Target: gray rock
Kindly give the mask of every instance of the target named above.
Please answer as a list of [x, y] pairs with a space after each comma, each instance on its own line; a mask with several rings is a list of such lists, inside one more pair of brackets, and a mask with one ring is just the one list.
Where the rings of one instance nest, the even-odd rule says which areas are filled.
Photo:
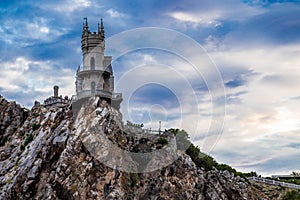
[[42, 163], [42, 159], [37, 159], [39, 160], [35, 161], [34, 165], [27, 174], [27, 177], [29, 180], [36, 179], [40, 172]]
[[53, 140], [53, 145], [61, 146], [65, 146], [67, 140], [67, 136], [56, 136]]
[[231, 175], [229, 171], [228, 170], [224, 170], [222, 173], [224, 177], [228, 179], [231, 178]]

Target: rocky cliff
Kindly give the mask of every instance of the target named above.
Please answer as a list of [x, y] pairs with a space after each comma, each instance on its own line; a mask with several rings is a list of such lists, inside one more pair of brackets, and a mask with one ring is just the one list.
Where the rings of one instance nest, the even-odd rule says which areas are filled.
[[[61, 108], [45, 108], [37, 103], [30, 111], [13, 102], [9, 102], [0, 96], [0, 199], [201, 199], [253, 199], [251, 186], [245, 180], [226, 171], [221, 172], [216, 170], [205, 171], [196, 167], [189, 156], [183, 152], [171, 150], [176, 146], [173, 136], [169, 135], [165, 136], [169, 144], [164, 146], [158, 142], [158, 136], [153, 134], [149, 137], [134, 137], [132, 133], [127, 132], [122, 129], [121, 114], [116, 110], [98, 99], [93, 99], [81, 109], [75, 121], [72, 116], [72, 111], [69, 107]], [[141, 163], [141, 158], [132, 153], [157, 151], [161, 150], [159, 155], [147, 158]], [[167, 163], [160, 168], [154, 168], [160, 163]]]

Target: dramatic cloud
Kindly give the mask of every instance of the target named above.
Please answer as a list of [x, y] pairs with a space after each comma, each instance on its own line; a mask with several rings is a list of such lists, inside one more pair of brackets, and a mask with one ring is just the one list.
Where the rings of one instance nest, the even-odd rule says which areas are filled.
[[[52, 89], [54, 85], [59, 85], [61, 88], [61, 94], [67, 95], [71, 96], [74, 92], [73, 85], [74, 79], [72, 71], [68, 69], [59, 67], [56, 63], [52, 63], [51, 61], [33, 61], [23, 57], [18, 57], [17, 59], [11, 62], [2, 62], [2, 71], [0, 75], [0, 94], [8, 97], [9, 99], [18, 101], [24, 105], [30, 107], [32, 106], [34, 100], [42, 101], [52, 94]], [[14, 99], [16, 95], [17, 99]]]
[[[279, 171], [283, 173], [295, 168], [299, 163], [290, 159], [290, 151], [294, 155], [299, 153], [299, 146], [293, 142], [300, 135], [300, 108], [299, 110], [300, 102], [295, 98], [299, 93], [299, 75], [300, 77], [298, 51], [299, 45], [294, 44], [274, 47], [262, 46], [247, 49], [233, 48], [223, 51], [215, 52], [211, 54], [217, 64], [223, 65], [221, 72], [226, 70], [227, 65], [242, 66], [239, 68], [251, 69], [250, 77], [244, 73], [239, 76], [234, 75], [235, 69], [232, 75], [233, 79], [225, 82], [228, 100], [227, 109], [227, 117], [222, 137], [214, 152], [220, 160], [233, 160], [229, 162], [243, 170], [250, 170], [251, 167], [257, 168], [261, 172], [267, 174], [275, 173]], [[288, 168], [280, 167], [274, 169], [270, 169], [272, 161], [277, 162], [281, 157], [284, 163], [286, 156], [290, 163]], [[238, 150], [240, 155], [248, 156], [243, 158], [231, 157]], [[232, 67], [228, 67], [230, 71], [225, 73], [230, 73]], [[229, 143], [232, 148], [227, 148]], [[252, 165], [251, 162], [258, 162]]]
[[[171, 1], [150, 0], [129, 2], [122, 0], [109, 1], [81, 0], [67, 0], [65, 1], [13, 1], [0, 3], [0, 51], [1, 55], [0, 94], [11, 100], [15, 100], [25, 106], [31, 107], [34, 100], [42, 101], [52, 94], [52, 85], [60, 85], [60, 94], [71, 96], [74, 92], [74, 78], [77, 66], [81, 64], [81, 51], [80, 46], [82, 22], [84, 17], [88, 17], [91, 31], [96, 31], [100, 18], [104, 18], [107, 54], [113, 55], [115, 59], [113, 65], [117, 92], [123, 92], [124, 97], [128, 97], [121, 107], [125, 120], [130, 119], [138, 123], [144, 123], [147, 128], [158, 128], [158, 121], [162, 121], [163, 128], [177, 127], [188, 130], [194, 143], [218, 160], [232, 165], [243, 171], [253, 170], [266, 175], [272, 174], [288, 173], [299, 170], [299, 166], [300, 112], [300, 64], [299, 60], [300, 48], [300, 3], [293, 1], [255, 1], [249, 0], [224, 2], [220, 0], [206, 1], [183, 1], [179, 0]], [[148, 26], [163, 28], [162, 34], [149, 29], [143, 34], [129, 31], [130, 38], [112, 36], [122, 31]], [[199, 46], [185, 41], [194, 41], [202, 45], [205, 50], [194, 52]], [[169, 28], [179, 32], [175, 35], [165, 32]], [[186, 35], [186, 40], [180, 39], [182, 33]], [[224, 112], [224, 101], [226, 101], [226, 116]], [[200, 66], [200, 72], [194, 69]], [[221, 87], [218, 80], [223, 80]]]

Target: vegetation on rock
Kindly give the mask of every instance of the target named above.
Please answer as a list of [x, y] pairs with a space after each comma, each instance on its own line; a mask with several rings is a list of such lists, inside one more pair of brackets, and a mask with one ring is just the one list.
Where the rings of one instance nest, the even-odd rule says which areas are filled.
[[300, 198], [300, 192], [295, 190], [290, 190], [292, 191], [289, 191], [284, 195], [282, 199], [285, 200], [299, 200]]
[[162, 137], [160, 137], [159, 139], [158, 137], [157, 143], [163, 145], [167, 145], [168, 144], [168, 140], [166, 138]]
[[24, 138], [24, 142], [21, 144], [20, 148], [22, 152], [28, 144], [33, 140], [33, 134], [29, 133], [28, 135], [27, 133], [25, 140]]

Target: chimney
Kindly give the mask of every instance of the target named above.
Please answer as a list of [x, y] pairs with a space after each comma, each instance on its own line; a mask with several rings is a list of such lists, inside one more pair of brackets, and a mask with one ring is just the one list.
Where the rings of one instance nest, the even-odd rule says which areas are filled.
[[58, 97], [58, 94], [59, 86], [54, 86], [54, 97]]

